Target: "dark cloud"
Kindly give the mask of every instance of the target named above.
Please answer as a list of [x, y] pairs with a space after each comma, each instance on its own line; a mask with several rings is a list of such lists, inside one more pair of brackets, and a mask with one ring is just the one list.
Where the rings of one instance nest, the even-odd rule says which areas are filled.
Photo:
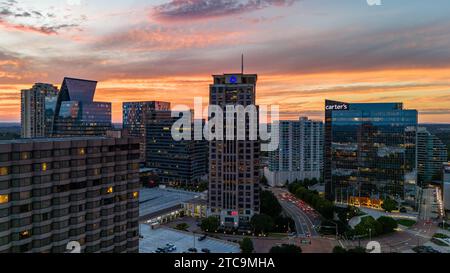
[[186, 20], [201, 19], [217, 17], [221, 17], [245, 13], [266, 8], [272, 6], [289, 6], [298, 1], [299, 0], [173, 0], [168, 3], [160, 5], [154, 8], [152, 15], [157, 19], [168, 21]]

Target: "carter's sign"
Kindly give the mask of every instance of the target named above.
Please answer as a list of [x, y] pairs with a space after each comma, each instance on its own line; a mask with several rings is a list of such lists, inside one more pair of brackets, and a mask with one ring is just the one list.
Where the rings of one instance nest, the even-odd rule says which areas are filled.
[[349, 108], [348, 104], [336, 104], [332, 105], [326, 105], [326, 109], [327, 111], [338, 110], [349, 110]]

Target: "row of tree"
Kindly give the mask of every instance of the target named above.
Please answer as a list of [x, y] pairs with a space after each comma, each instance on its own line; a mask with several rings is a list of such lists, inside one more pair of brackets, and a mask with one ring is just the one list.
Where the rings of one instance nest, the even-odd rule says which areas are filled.
[[303, 186], [301, 183], [294, 183], [288, 186], [288, 190], [292, 193], [298, 198], [302, 200], [307, 203], [317, 211], [324, 217], [328, 219], [333, 219], [334, 213], [334, 206], [332, 202], [320, 196], [317, 191], [312, 191]]
[[361, 222], [357, 225], [353, 231], [353, 235], [366, 237], [370, 235], [370, 236], [374, 237], [385, 234], [392, 233], [398, 226], [397, 221], [390, 217], [384, 216], [381, 217], [376, 220], [372, 216], [367, 216], [362, 218]]

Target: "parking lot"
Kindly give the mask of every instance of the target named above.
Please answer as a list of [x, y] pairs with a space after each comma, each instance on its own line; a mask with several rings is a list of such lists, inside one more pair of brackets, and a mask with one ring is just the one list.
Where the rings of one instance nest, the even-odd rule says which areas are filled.
[[164, 227], [158, 228], [152, 230], [150, 226], [146, 224], [140, 224], [140, 235], [144, 237], [139, 239], [139, 249], [140, 253], [154, 253], [159, 248], [166, 248], [167, 244], [172, 244], [177, 248], [171, 253], [182, 253], [187, 252], [191, 248], [197, 248], [198, 253], [202, 253], [202, 249], [207, 249], [212, 253], [239, 253], [240, 249], [239, 245], [225, 241], [207, 237], [203, 242], [198, 240], [201, 235], [195, 235], [192, 233], [183, 232]]

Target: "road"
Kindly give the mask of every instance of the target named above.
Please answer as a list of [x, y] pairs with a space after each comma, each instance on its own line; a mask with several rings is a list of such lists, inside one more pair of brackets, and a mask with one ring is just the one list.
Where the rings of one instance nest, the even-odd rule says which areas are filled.
[[[317, 213], [313, 211], [305, 212], [296, 202], [301, 200], [296, 198], [292, 195], [285, 189], [275, 188], [271, 188], [271, 190], [275, 195], [279, 201], [285, 212], [294, 220], [296, 227], [297, 237], [319, 237], [319, 234], [314, 227], [320, 225], [320, 218]], [[291, 200], [284, 198], [287, 194]]]

